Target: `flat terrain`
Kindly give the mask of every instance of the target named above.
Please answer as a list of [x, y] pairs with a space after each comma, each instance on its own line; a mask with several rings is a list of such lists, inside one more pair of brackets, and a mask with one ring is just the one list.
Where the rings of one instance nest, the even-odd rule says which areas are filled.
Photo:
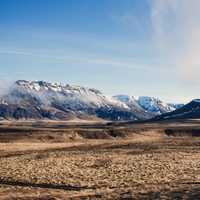
[[60, 122], [12, 122], [4, 121], [0, 122], [0, 200], [29, 200], [88, 199], [200, 199], [200, 136], [200, 124], [198, 120], [192, 120], [188, 121], [151, 123], [142, 123], [138, 124], [130, 123], [116, 124], [103, 122], [98, 124], [92, 123], [88, 123], [79, 124]]

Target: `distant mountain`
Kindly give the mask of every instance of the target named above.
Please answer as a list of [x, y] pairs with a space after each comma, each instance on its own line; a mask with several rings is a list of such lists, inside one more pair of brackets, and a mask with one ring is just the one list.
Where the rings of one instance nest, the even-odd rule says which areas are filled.
[[163, 115], [157, 116], [153, 119], [159, 120], [172, 119], [191, 119], [200, 118], [200, 99], [194, 99], [189, 103], [183, 106], [172, 112], [161, 114]]
[[94, 119], [117, 120], [138, 120], [149, 119], [161, 113], [171, 111], [172, 106], [164, 107], [164, 104], [159, 101], [152, 98], [148, 99], [147, 97], [141, 97], [137, 100], [133, 97], [122, 95], [111, 97], [105, 95], [98, 90], [84, 87], [67, 85], [63, 85], [59, 83], [50, 83], [43, 81], [35, 81], [17, 80], [0, 98], [0, 119], [43, 119], [66, 120], [77, 118], [82, 119]]
[[137, 99], [132, 96], [124, 95], [118, 95], [113, 97], [115, 98], [115, 99], [124, 103], [131, 109], [135, 111], [136, 110], [137, 110], [141, 113], [147, 113], [149, 117], [151, 115], [152, 117], [158, 115], [176, 110], [177, 109], [184, 105], [182, 104], [178, 104], [166, 103], [157, 98], [145, 96], [141, 96]]
[[138, 98], [138, 103], [142, 108], [151, 113], [160, 114], [173, 111], [177, 108], [175, 108], [175, 103], [173, 106], [164, 102], [157, 98], [145, 96], [142, 96]]
[[115, 95], [117, 96], [113, 96], [113, 98], [125, 104], [132, 112], [137, 113], [138, 117], [139, 115], [141, 119], [148, 119], [153, 117], [157, 114], [150, 112], [149, 112], [141, 106], [138, 102], [133, 96], [123, 95]]

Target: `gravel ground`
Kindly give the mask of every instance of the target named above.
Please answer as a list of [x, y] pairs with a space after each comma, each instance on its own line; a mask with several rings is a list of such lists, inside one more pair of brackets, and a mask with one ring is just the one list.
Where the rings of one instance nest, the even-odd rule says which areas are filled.
[[[62, 144], [60, 149], [56, 144], [46, 144], [41, 148], [36, 149], [36, 144], [29, 143], [29, 148], [26, 144], [23, 150], [23, 143], [19, 144], [15, 152], [11, 147], [15, 143], [0, 144], [4, 149], [0, 149], [0, 199], [84, 199], [200, 199], [200, 138], [196, 137], [171, 137], [151, 136], [148, 134], [135, 139], [97, 140], [87, 140], [83, 143], [66, 144]], [[6, 145], [9, 151], [5, 155]]]

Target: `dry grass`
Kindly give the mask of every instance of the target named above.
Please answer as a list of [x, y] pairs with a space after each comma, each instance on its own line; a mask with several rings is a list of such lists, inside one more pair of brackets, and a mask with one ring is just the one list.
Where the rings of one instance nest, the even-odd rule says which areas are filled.
[[111, 139], [82, 139], [65, 141], [65, 143], [37, 143], [31, 142], [19, 143], [0, 143], [0, 200], [10, 199], [14, 200], [37, 199], [45, 200], [49, 199], [200, 199], [200, 137], [169, 137], [165, 135], [163, 131], [152, 129], [140, 131], [128, 132], [127, 137], [122, 134], [123, 138]]

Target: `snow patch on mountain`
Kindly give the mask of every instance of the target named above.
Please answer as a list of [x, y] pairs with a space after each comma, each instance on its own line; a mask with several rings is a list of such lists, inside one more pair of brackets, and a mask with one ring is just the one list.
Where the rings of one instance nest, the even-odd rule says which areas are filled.
[[134, 96], [122, 95], [117, 95], [112, 97], [115, 99], [116, 99], [116, 100], [121, 102], [125, 104], [129, 109], [133, 108], [142, 109], [142, 108], [138, 103], [136, 99], [135, 100]]
[[37, 96], [43, 103], [47, 104], [51, 104], [55, 99], [61, 102], [66, 103], [67, 101], [70, 103], [84, 103], [91, 106], [95, 107], [99, 107], [107, 105], [107, 106], [111, 105], [122, 106], [127, 108], [126, 105], [121, 103], [110, 97], [108, 97], [102, 94], [99, 90], [83, 87], [77, 86], [73, 86], [66, 84], [67, 85], [62, 85], [58, 83], [49, 83], [42, 81], [31, 81], [33, 82], [25, 81], [17, 81], [17, 87], [24, 91], [28, 92], [30, 94]]
[[156, 114], [161, 114], [166, 112], [170, 112], [175, 110], [175, 108], [171, 106], [157, 98], [145, 96], [140, 96], [138, 99], [138, 101], [139, 105], [149, 112], [158, 113]]
[[178, 106], [179, 105], [173, 104], [169, 104], [164, 102], [157, 98], [145, 96], [141, 96], [136, 99], [134, 96], [124, 95], [116, 95], [118, 96], [114, 96], [114, 98], [126, 104], [130, 109], [132, 108], [142, 110], [146, 112], [151, 113], [155, 115], [158, 115], [166, 112], [170, 112], [175, 110]]

